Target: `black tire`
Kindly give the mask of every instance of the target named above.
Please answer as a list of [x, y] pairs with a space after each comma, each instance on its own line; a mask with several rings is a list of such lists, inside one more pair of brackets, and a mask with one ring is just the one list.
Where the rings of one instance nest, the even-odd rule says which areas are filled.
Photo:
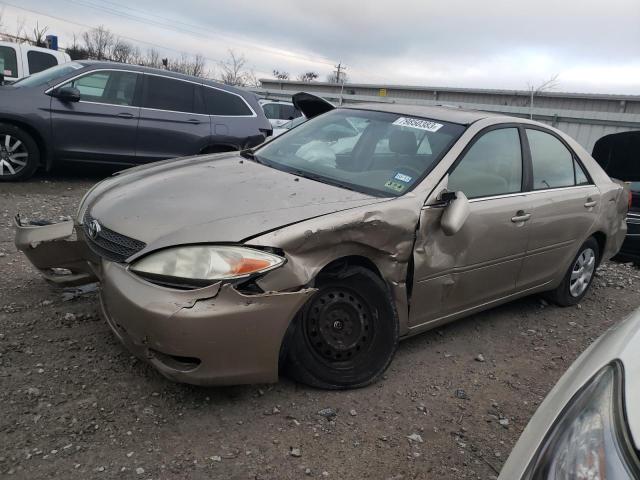
[[385, 283], [371, 271], [362, 267], [349, 267], [344, 271], [326, 276], [318, 281], [318, 292], [306, 303], [290, 326], [287, 336], [285, 372], [295, 380], [314, 387], [328, 389], [344, 389], [361, 387], [373, 382], [386, 370], [392, 359], [398, 345], [399, 329], [397, 316], [391, 296]]
[[[19, 127], [10, 124], [0, 123], [0, 182], [5, 181], [18, 181], [25, 180], [32, 176], [38, 167], [40, 162], [40, 151], [36, 142], [29, 134]], [[6, 142], [9, 137], [9, 148], [8, 150]], [[11, 151], [9, 150], [15, 146], [15, 150]], [[16, 146], [18, 141], [21, 142]], [[24, 166], [20, 164], [24, 162]], [[14, 169], [14, 173], [10, 172]]]
[[[572, 261], [570, 266], [561, 283], [556, 289], [548, 293], [548, 298], [559, 306], [569, 306], [578, 304], [587, 293], [591, 284], [600, 260], [599, 243], [591, 236], [580, 248], [577, 254]], [[593, 270], [586, 281], [582, 275], [580, 280], [572, 279], [573, 274], [578, 272], [580, 266], [579, 261], [584, 262], [587, 255], [591, 255], [589, 263], [593, 262]], [[580, 286], [575, 282], [581, 282]]]

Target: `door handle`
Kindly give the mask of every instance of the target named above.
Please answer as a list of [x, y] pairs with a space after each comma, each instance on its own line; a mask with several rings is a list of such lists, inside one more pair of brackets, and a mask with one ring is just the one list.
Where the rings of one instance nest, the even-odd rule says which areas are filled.
[[202, 123], [199, 120], [195, 119], [190, 119], [186, 121], [188, 122], [186, 123], [194, 124], [194, 125]]
[[117, 114], [118, 117], [123, 118], [130, 119], [134, 117], [134, 115], [130, 113], [126, 112], [122, 112]]
[[530, 213], [526, 213], [522, 210], [521, 210], [517, 212], [515, 216], [510, 219], [514, 223], [525, 222], [529, 220], [531, 216], [531, 214]]
[[591, 208], [597, 205], [597, 201], [594, 200], [590, 197], [589, 197], [584, 205], [585, 208]]

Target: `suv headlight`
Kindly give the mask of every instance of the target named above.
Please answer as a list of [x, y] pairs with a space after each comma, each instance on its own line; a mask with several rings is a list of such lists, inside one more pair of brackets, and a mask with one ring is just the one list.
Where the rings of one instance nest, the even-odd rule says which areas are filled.
[[134, 262], [128, 269], [133, 272], [150, 280], [169, 285], [200, 286], [208, 285], [217, 281], [242, 279], [274, 269], [284, 264], [285, 259], [275, 254], [247, 247], [218, 245], [193, 245], [170, 248], [154, 252]]
[[597, 374], [573, 397], [548, 434], [524, 476], [528, 480], [631, 480], [639, 478], [638, 460], [635, 454], [624, 418], [622, 391], [622, 366], [616, 363], [604, 368]]

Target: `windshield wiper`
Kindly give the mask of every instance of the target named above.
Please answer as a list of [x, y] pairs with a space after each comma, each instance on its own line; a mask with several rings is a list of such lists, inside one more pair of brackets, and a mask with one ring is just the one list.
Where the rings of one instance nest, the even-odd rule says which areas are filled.
[[242, 157], [253, 161], [260, 164], [266, 164], [262, 159], [255, 155], [253, 149], [249, 148], [248, 149], [244, 149], [239, 152]]

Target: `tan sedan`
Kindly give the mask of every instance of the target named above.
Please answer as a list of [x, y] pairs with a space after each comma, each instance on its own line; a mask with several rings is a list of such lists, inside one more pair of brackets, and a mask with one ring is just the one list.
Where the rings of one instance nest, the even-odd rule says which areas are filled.
[[126, 347], [173, 380], [197, 384], [229, 384], [277, 381], [280, 370], [307, 384], [327, 388], [359, 387], [377, 379], [390, 363], [399, 340], [478, 311], [541, 291], [560, 305], [577, 304], [587, 292], [598, 264], [618, 252], [625, 235], [628, 192], [609, 178], [584, 149], [568, 136], [546, 125], [522, 119], [451, 108], [374, 104], [335, 109], [306, 94], [297, 94], [294, 101], [310, 120], [253, 150], [172, 160], [132, 169], [97, 184], [83, 199], [75, 221], [41, 226], [17, 221], [16, 243], [51, 282], [65, 284], [101, 281], [101, 308], [110, 327]]

